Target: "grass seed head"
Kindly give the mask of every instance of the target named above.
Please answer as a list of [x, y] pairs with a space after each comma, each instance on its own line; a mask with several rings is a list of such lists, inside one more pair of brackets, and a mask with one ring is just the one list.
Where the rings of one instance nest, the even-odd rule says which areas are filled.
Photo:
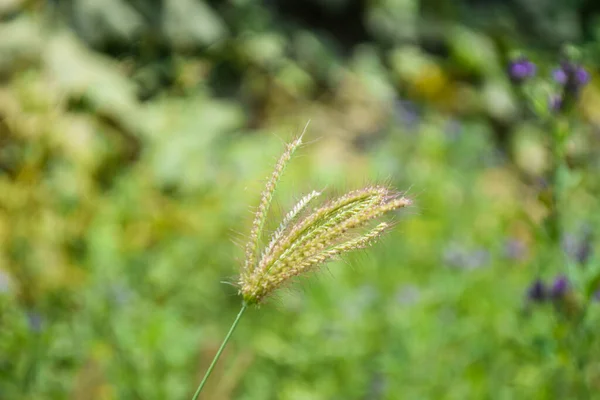
[[309, 271], [330, 260], [338, 257], [347, 252], [368, 247], [374, 243], [390, 226], [389, 222], [381, 222], [373, 227], [372, 222], [397, 209], [410, 206], [411, 200], [383, 186], [371, 186], [349, 192], [307, 212], [308, 205], [321, 194], [314, 191], [302, 198], [284, 218], [261, 252], [260, 248], [265, 223], [276, 186], [288, 161], [302, 142], [302, 136], [288, 144], [284, 153], [277, 162], [274, 172], [268, 181], [255, 216], [249, 242], [246, 247], [246, 260], [241, 272], [239, 281], [240, 293], [247, 304], [258, 304], [294, 277]]

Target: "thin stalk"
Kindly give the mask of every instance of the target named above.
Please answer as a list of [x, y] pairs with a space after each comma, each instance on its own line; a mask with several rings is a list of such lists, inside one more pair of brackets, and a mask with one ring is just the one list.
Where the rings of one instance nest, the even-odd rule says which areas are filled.
[[548, 224], [550, 240], [559, 247], [562, 233], [561, 215], [560, 211], [562, 199], [562, 193], [563, 187], [561, 180], [561, 169], [564, 168], [564, 143], [563, 132], [559, 126], [555, 126], [552, 144], [552, 167], [550, 179], [551, 193], [551, 212], [550, 212]]
[[211, 363], [203, 379], [197, 389], [191, 400], [197, 400], [201, 392], [213, 370], [221, 355], [228, 342], [240, 320], [248, 305], [244, 302], [238, 314], [231, 327], [224, 340]]

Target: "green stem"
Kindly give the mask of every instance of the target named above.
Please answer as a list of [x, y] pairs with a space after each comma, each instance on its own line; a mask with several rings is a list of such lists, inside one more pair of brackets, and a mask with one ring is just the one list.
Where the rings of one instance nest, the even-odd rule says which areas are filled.
[[563, 144], [562, 133], [559, 127], [555, 127], [552, 152], [552, 170], [550, 179], [551, 189], [551, 211], [549, 219], [549, 232], [551, 241], [558, 246], [561, 239], [561, 218], [560, 211], [562, 191], [562, 183], [560, 179], [561, 168], [563, 167]]
[[213, 370], [221, 355], [228, 342], [240, 320], [248, 305], [244, 302], [238, 314], [231, 327], [224, 340], [211, 363], [203, 379], [197, 389], [191, 400], [197, 400], [201, 392]]
[[566, 143], [569, 130], [568, 121], [564, 120], [554, 121], [551, 150], [552, 158], [552, 168], [550, 176], [551, 198], [551, 209], [548, 217], [547, 224], [549, 238], [552, 244], [558, 249], [560, 249], [560, 242], [563, 234], [562, 213], [562, 209], [565, 192], [564, 173], [568, 169], [565, 157], [566, 149]]

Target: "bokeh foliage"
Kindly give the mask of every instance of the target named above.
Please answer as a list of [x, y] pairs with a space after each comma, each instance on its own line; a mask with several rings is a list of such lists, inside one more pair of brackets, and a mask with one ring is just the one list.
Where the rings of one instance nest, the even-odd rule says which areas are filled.
[[[190, 397], [241, 302], [233, 286], [243, 252], [236, 243], [244, 241], [262, 184], [284, 143], [311, 118], [307, 145], [290, 165], [278, 194], [275, 213], [283, 213], [302, 193], [321, 188], [336, 193], [372, 181], [389, 183], [413, 196], [418, 206], [400, 215], [394, 233], [370, 251], [346, 257], [247, 315], [210, 382], [205, 399], [513, 399], [591, 398], [600, 388], [600, 339], [584, 331], [575, 330], [548, 305], [534, 310], [524, 299], [525, 290], [537, 274], [550, 278], [566, 269], [561, 252], [540, 239], [536, 229], [548, 212], [542, 177], [548, 168], [547, 132], [529, 117], [504, 71], [508, 58], [525, 51], [548, 75], [564, 41], [577, 42], [590, 69], [598, 62], [598, 12], [594, 1], [567, 2], [519, 0], [513, 2], [412, 0], [359, 1], [343, 0], [280, 1], [122, 0], [1, 0], [0, 5], [0, 373], [0, 399], [185, 399]], [[590, 248], [584, 274], [598, 272], [598, 234], [587, 237], [582, 231], [599, 232], [598, 137], [600, 94], [594, 82], [582, 95], [579, 121], [570, 138], [568, 160], [575, 171], [569, 184], [566, 244]], [[590, 305], [587, 318], [591, 327], [600, 320], [600, 302]]]

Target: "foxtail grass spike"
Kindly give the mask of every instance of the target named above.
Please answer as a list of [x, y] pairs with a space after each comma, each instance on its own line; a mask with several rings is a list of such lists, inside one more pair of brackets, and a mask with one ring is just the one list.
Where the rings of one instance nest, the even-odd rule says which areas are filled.
[[243, 299], [242, 307], [192, 398], [197, 400], [226, 345], [248, 306], [260, 303], [295, 277], [311, 271], [326, 262], [353, 250], [368, 248], [391, 227], [390, 222], [383, 221], [374, 226], [372, 222], [390, 212], [411, 205], [411, 200], [384, 186], [369, 186], [338, 197], [308, 211], [307, 209], [321, 193], [314, 191], [305, 196], [286, 214], [276, 230], [271, 234], [267, 244], [261, 251], [261, 245], [267, 219], [275, 190], [285, 167], [301, 144], [304, 132], [296, 139], [287, 145], [264, 189], [254, 218], [249, 240], [246, 246], [246, 260], [241, 269], [239, 281], [239, 292]]
[[302, 138], [308, 126], [308, 122], [301, 135], [286, 146], [286, 149], [276, 164], [275, 168], [262, 194], [261, 199], [254, 220], [250, 235], [250, 239], [246, 247], [246, 258], [245, 269], [247, 272], [252, 271], [256, 266], [258, 256], [259, 258], [262, 232], [265, 224], [276, 187], [287, 164], [296, 150], [302, 143]]
[[240, 275], [239, 288], [245, 304], [251, 305], [260, 303], [280, 287], [285, 285], [292, 278], [311, 270], [328, 261], [350, 251], [367, 247], [376, 241], [389, 227], [389, 223], [383, 222], [370, 230], [366, 227], [373, 221], [394, 210], [409, 206], [412, 201], [384, 186], [370, 186], [347, 193], [307, 212], [307, 206], [321, 193], [313, 192], [301, 199], [285, 217], [277, 229], [273, 232], [267, 246], [260, 252], [260, 242], [276, 184], [280, 178], [284, 167], [300, 143], [300, 137], [288, 145], [264, 191], [255, 218], [247, 248], [245, 265]]
[[266, 253], [269, 253], [281, 237], [288, 227], [291, 222], [305, 209], [312, 200], [321, 195], [321, 193], [319, 192], [314, 191], [309, 194], [303, 197], [286, 215], [281, 223], [277, 229], [273, 234], [271, 240], [266, 248], [263, 252], [263, 258]]

